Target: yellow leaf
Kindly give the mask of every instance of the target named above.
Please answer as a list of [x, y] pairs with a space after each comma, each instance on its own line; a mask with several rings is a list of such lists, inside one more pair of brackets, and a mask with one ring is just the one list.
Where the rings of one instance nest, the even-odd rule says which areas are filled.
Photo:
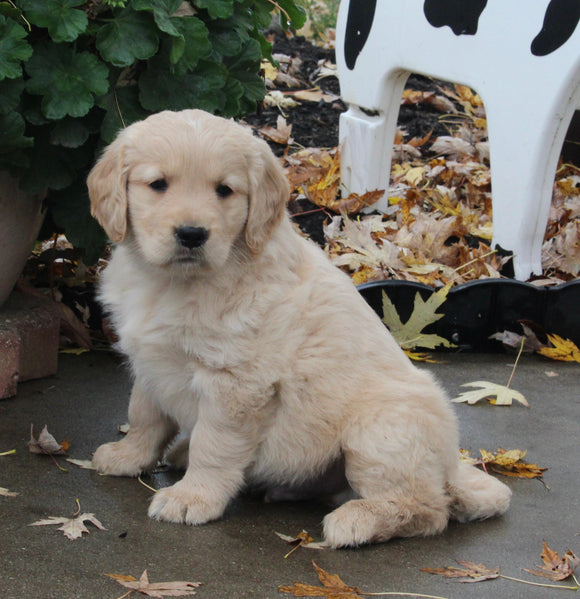
[[424, 167], [415, 167], [410, 169], [409, 169], [403, 178], [405, 180], [412, 186], [418, 186], [424, 178], [425, 171]]
[[395, 339], [403, 349], [413, 349], [417, 347], [432, 349], [440, 345], [447, 347], [454, 347], [449, 341], [435, 334], [426, 334], [422, 332], [424, 328], [442, 318], [443, 314], [435, 313], [445, 300], [452, 284], [448, 284], [436, 292], [432, 293], [427, 300], [423, 300], [419, 292], [416, 292], [413, 312], [405, 324], [402, 323], [396, 309], [384, 291], [382, 292], [383, 302], [383, 321], [387, 326]]
[[408, 350], [403, 350], [408, 357], [412, 360], [421, 362], [432, 363], [440, 363], [439, 361], [432, 359], [431, 355], [427, 353], [423, 352], [415, 352]]
[[548, 334], [548, 338], [554, 347], [548, 347], [539, 349], [538, 352], [542, 355], [549, 358], [562, 361], [571, 361], [580, 362], [580, 349], [571, 340], [563, 338], [554, 334]]
[[485, 469], [489, 469], [498, 474], [519, 478], [524, 478], [528, 479], [537, 478], [541, 478], [546, 468], [541, 467], [536, 464], [532, 464], [522, 461], [527, 452], [523, 450], [505, 450], [500, 447], [495, 453], [480, 449], [481, 458], [472, 458], [470, 452], [464, 450], [460, 450], [460, 460], [469, 464], [482, 466]]
[[514, 400], [529, 408], [529, 403], [521, 393], [506, 386], [486, 381], [476, 381], [461, 385], [464, 387], [473, 387], [477, 390], [463, 392], [457, 397], [451, 400], [453, 403], [466, 403], [472, 405], [483, 399], [489, 399], [493, 405], [511, 405]]

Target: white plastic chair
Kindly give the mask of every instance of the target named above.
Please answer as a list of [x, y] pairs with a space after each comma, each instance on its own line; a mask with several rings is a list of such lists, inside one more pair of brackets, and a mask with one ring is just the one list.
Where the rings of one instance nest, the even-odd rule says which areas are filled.
[[[514, 252], [515, 278], [525, 280], [533, 273], [541, 274], [541, 248], [547, 223], [557, 162], [566, 131], [575, 109], [580, 106], [580, 0], [342, 0], [338, 16], [336, 52], [341, 92], [350, 109], [340, 117], [340, 130], [342, 183], [345, 190], [358, 193], [378, 189], [388, 190], [392, 150], [402, 92], [409, 74], [416, 73], [467, 85], [480, 93], [486, 110], [490, 148], [493, 218], [493, 244]], [[372, 207], [383, 212], [389, 203], [385, 196]]]

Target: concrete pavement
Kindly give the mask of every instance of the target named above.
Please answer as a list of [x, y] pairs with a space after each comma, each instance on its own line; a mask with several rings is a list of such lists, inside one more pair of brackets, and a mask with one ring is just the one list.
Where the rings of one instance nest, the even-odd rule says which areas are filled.
[[[452, 599], [560, 597], [559, 591], [499, 579], [467, 585], [421, 572], [420, 568], [451, 566], [457, 558], [499, 567], [503, 574], [542, 583], [547, 581], [521, 571], [539, 565], [543, 539], [561, 554], [569, 548], [580, 555], [580, 365], [525, 356], [520, 361], [512, 385], [526, 396], [532, 406], [493, 407], [486, 402], [474, 406], [458, 405], [463, 449], [527, 449], [526, 460], [547, 468], [543, 484], [536, 480], [506, 479], [514, 493], [512, 507], [504, 518], [468, 524], [451, 523], [444, 535], [422, 539], [404, 539], [354, 550], [298, 550], [284, 560], [289, 548], [273, 531], [294, 535], [305, 529], [318, 540], [326, 507], [315, 503], [267, 504], [244, 496], [235, 501], [223, 520], [196, 528], [150, 521], [146, 513], [151, 492], [136, 480], [104, 477], [57, 459], [66, 472], [61, 471], [50, 457], [30, 454], [27, 447], [31, 422], [38, 433], [45, 423], [57, 440], [70, 440], [69, 457], [87, 460], [98, 445], [117, 438], [116, 426], [125, 422], [130, 380], [119, 359], [107, 352], [93, 352], [79, 356], [61, 355], [57, 376], [19, 384], [17, 397], [0, 401], [0, 453], [16, 448], [16, 454], [0, 457], [0, 486], [20, 494], [15, 497], [0, 497], [0, 596], [4, 599], [116, 599], [127, 591], [102, 573], [139, 576], [147, 568], [151, 582], [182, 580], [203, 583], [196, 595], [201, 598], [283, 598], [277, 587], [298, 582], [319, 585], [310, 560], [365, 592], [393, 592], [420, 593]], [[511, 355], [446, 354], [437, 356], [443, 363], [421, 366], [434, 372], [454, 397], [463, 383], [481, 379], [506, 384], [514, 361]], [[30, 523], [51, 516], [73, 516], [79, 500], [82, 511], [93, 513], [108, 530], [102, 532], [88, 523], [90, 534], [71, 542], [55, 526], [29, 527]], [[155, 488], [172, 483], [179, 475], [165, 473], [143, 478]]]

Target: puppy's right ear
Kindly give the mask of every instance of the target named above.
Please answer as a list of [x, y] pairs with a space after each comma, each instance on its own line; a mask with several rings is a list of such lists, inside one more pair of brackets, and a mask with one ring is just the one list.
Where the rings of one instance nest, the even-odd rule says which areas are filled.
[[126, 235], [128, 202], [127, 195], [128, 168], [124, 163], [124, 144], [118, 139], [107, 147], [104, 153], [89, 174], [87, 181], [91, 206], [91, 213], [104, 229], [111, 241], [118, 242], [123, 241]]

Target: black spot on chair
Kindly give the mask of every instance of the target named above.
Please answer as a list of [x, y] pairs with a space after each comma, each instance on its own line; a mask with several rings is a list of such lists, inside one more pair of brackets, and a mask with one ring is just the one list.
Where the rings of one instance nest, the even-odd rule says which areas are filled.
[[376, 0], [351, 0], [349, 6], [344, 46], [344, 54], [347, 67], [351, 70], [355, 67], [356, 61], [366, 42], [372, 26], [376, 5]]
[[545, 56], [553, 52], [562, 46], [573, 34], [577, 26], [580, 19], [580, 0], [551, 0], [546, 10], [543, 25], [541, 30], [532, 42], [531, 49], [532, 54], [536, 56]]
[[477, 31], [479, 19], [487, 3], [487, 0], [425, 0], [424, 7], [424, 14], [430, 24], [435, 27], [449, 26], [455, 35], [474, 35]]

